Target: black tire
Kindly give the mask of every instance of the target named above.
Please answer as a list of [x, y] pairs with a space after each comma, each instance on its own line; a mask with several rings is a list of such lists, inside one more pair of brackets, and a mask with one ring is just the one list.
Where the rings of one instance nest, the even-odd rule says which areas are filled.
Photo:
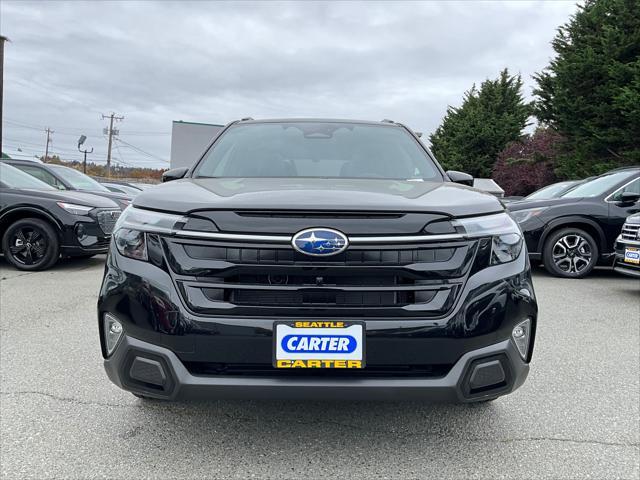
[[545, 243], [543, 251], [543, 260], [545, 269], [550, 273], [555, 276], [566, 278], [583, 278], [591, 272], [597, 263], [599, 256], [598, 246], [596, 242], [590, 234], [583, 230], [578, 228], [563, 228], [550, 234]]
[[55, 230], [49, 223], [37, 218], [28, 218], [16, 221], [8, 227], [2, 239], [2, 250], [7, 261], [19, 270], [31, 271], [44, 270], [49, 268], [55, 264], [59, 257], [59, 240]]

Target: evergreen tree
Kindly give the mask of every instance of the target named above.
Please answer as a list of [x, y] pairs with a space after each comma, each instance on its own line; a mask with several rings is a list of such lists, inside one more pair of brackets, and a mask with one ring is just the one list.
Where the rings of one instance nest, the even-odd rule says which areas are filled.
[[567, 24], [560, 27], [552, 45], [557, 54], [547, 69], [534, 77], [537, 82], [536, 114], [540, 121], [552, 127], [567, 139], [564, 155], [556, 162], [556, 170], [559, 175], [567, 178], [589, 176], [616, 166], [640, 162], [640, 0], [587, 0]]
[[497, 80], [486, 80], [481, 84], [479, 89], [474, 86], [465, 93], [462, 105], [457, 108], [449, 107], [441, 125], [430, 137], [432, 150], [436, 157], [446, 169], [460, 170], [478, 177], [489, 177], [499, 152], [510, 142], [519, 139], [526, 125], [530, 112], [530, 106], [524, 102], [522, 94], [522, 81], [520, 75], [510, 76], [506, 68]]

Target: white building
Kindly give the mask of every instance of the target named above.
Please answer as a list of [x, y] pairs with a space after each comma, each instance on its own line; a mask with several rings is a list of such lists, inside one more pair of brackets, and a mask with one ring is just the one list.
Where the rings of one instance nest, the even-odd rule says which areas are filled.
[[223, 125], [178, 121], [173, 121], [172, 127], [170, 168], [185, 167], [189, 167], [197, 161], [216, 135], [223, 127]]

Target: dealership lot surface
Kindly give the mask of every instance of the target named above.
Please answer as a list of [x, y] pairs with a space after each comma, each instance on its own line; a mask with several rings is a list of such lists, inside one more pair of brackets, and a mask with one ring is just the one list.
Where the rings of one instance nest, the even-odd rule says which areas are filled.
[[640, 282], [601, 269], [584, 281], [554, 279], [538, 269], [534, 276], [541, 312], [531, 376], [520, 390], [489, 405], [466, 406], [407, 403], [357, 403], [224, 401], [188, 404], [144, 403], [109, 383], [102, 368], [95, 316], [95, 302], [103, 266], [103, 256], [86, 261], [68, 261], [47, 272], [29, 273], [14, 271], [0, 258], [0, 378], [1, 472], [3, 478], [127, 478], [270, 477], [274, 478], [371, 477], [572, 478], [637, 478], [640, 474]]

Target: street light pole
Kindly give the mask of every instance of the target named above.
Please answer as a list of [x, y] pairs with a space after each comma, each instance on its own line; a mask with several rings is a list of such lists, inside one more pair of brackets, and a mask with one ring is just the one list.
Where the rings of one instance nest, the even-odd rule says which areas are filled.
[[83, 167], [83, 173], [87, 174], [86, 173], [87, 153], [91, 153], [93, 152], [93, 148], [92, 146], [90, 150], [84, 149], [83, 151], [80, 147], [85, 143], [87, 136], [83, 135], [79, 138], [78, 143], [78, 150], [82, 153], [84, 154]]
[[4, 47], [5, 41], [9, 41], [7, 37], [0, 35], [0, 157], [2, 154], [2, 134], [3, 114], [2, 110], [3, 100], [3, 76], [4, 54]]

